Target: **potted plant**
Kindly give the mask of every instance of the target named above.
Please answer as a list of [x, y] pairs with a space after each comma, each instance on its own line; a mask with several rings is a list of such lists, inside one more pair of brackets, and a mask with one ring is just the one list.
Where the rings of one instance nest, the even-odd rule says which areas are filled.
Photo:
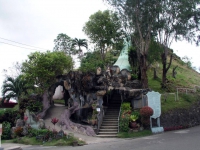
[[135, 111], [133, 112], [132, 113], [129, 118], [129, 123], [130, 127], [134, 129], [138, 128], [138, 125], [136, 121], [139, 119], [139, 112]]

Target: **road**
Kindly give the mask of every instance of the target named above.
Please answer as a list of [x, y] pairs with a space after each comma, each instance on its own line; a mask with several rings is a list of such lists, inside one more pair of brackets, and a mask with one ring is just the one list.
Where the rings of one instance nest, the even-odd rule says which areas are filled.
[[72, 146], [64, 147], [60, 147], [56, 146], [54, 147], [36, 146], [32, 146], [24, 148], [22, 149], [25, 150], [33, 150], [37, 149], [38, 150], [42, 149], [55, 150], [84, 150], [126, 150], [199, 150], [200, 148], [200, 126], [196, 127], [195, 127], [183, 130], [179, 130], [167, 132], [161, 134], [157, 134], [152, 136], [145, 137], [133, 139], [118, 139], [114, 141], [97, 143], [93, 144], [88, 144], [90, 145], [71, 147]]

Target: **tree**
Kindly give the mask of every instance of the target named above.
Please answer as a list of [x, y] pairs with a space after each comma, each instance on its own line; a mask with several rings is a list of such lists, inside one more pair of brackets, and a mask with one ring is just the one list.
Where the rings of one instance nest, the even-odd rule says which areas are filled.
[[74, 54], [73, 48], [72, 45], [72, 40], [68, 35], [61, 33], [60, 33], [54, 41], [55, 47], [54, 46], [54, 51], [63, 51], [65, 54], [70, 55]]
[[129, 35], [131, 35], [131, 39], [134, 46], [135, 45], [137, 52], [137, 57], [139, 64], [140, 68], [142, 87], [147, 89], [148, 85], [147, 70], [147, 56], [151, 40], [152, 34], [153, 25], [154, 25], [156, 20], [155, 20], [157, 13], [158, 8], [159, 10], [159, 0], [137, 1], [139, 0], [104, 0], [106, 1], [112, 6], [114, 7], [116, 12], [118, 12], [118, 13], [120, 17], [119, 17], [123, 23], [123, 26], [126, 30]]
[[78, 56], [81, 60], [83, 56], [83, 49], [82, 51], [81, 47], [85, 47], [87, 50], [88, 46], [87, 41], [86, 39], [78, 39], [76, 38], [72, 40], [72, 46], [75, 47], [77, 46], [78, 48], [78, 50], [76, 50], [76, 53], [78, 53]]
[[101, 58], [101, 56], [100, 51], [93, 51], [95, 52], [90, 52], [86, 53], [86, 57], [85, 57], [81, 60], [81, 64], [79, 69], [84, 72], [91, 71], [96, 71], [97, 67], [105, 68], [104, 67], [106, 64], [107, 60], [106, 58], [104, 62]]
[[19, 76], [15, 78], [7, 76], [3, 83], [2, 90], [2, 94], [4, 98], [5, 99], [10, 100], [8, 99], [13, 98], [17, 100], [18, 102], [19, 105], [20, 103], [20, 99], [19, 101], [20, 95], [21, 97], [23, 93], [27, 95], [28, 94], [28, 90], [33, 89], [34, 89], [34, 86], [29, 84], [28, 83], [23, 77], [24, 76], [20, 75]]
[[[198, 39], [197, 37], [200, 30], [200, 10], [197, 5], [199, 4], [199, 0], [188, 1], [184, 0], [170, 0], [168, 1], [161, 1], [160, 4], [161, 9], [160, 9], [156, 18], [157, 21], [154, 27], [154, 31], [157, 42], [160, 43], [160, 47], [164, 50], [163, 51], [161, 55], [161, 58], [163, 66], [162, 81], [162, 87], [165, 88], [166, 86], [167, 77], [166, 76], [168, 71], [170, 67], [171, 66], [173, 53], [169, 48], [173, 40], [174, 41], [185, 39], [189, 42], [195, 41], [197, 45], [198, 43]], [[170, 56], [170, 59], [168, 64], [167, 62], [167, 57]]]
[[44, 53], [38, 52], [32, 53], [28, 56], [28, 60], [25, 61], [22, 65], [22, 72], [27, 80], [34, 85], [37, 85], [39, 90], [39, 92], [43, 93], [46, 90], [55, 82], [55, 78], [58, 74], [59, 75], [63, 74], [64, 71], [67, 72], [72, 68], [73, 62], [72, 64], [72, 59], [70, 56], [66, 56], [64, 52], [58, 52], [56, 51], [52, 52], [48, 51]]
[[117, 43], [123, 43], [124, 32], [122, 29], [121, 23], [118, 17], [116, 16], [118, 15], [107, 10], [103, 11], [99, 11], [92, 15], [90, 17], [88, 22], [86, 22], [85, 27], [84, 25], [83, 30], [88, 37], [89, 37], [92, 42], [96, 44], [96, 46], [100, 49], [102, 61], [103, 60], [105, 59], [105, 52], [107, 52], [108, 48], [115, 45], [115, 47]]
[[167, 65], [168, 47], [172, 40], [178, 40], [184, 38], [190, 41], [195, 40], [195, 31], [199, 32], [199, 9], [197, 9], [197, 5], [199, 2], [199, 0], [188, 1], [184, 0], [170, 0], [166, 1], [156, 0], [145, 0], [141, 1], [135, 0], [104, 0], [106, 1], [115, 8], [124, 24], [124, 28], [128, 28], [131, 35], [132, 33], [132, 42], [136, 45], [137, 49], [138, 58], [140, 63], [141, 77], [142, 85], [143, 83], [143, 88], [148, 87], [148, 81], [146, 72], [147, 70], [147, 57], [151, 39], [153, 37], [158, 37], [156, 38], [159, 43], [163, 47], [164, 51], [162, 55], [163, 71], [163, 75], [162, 80], [164, 86], [166, 82], [166, 74], [171, 64], [172, 54], [170, 61], [169, 66], [165, 66]]

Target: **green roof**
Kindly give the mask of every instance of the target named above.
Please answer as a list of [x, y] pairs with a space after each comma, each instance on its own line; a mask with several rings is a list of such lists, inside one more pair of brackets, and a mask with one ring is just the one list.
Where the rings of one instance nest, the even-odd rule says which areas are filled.
[[120, 71], [124, 69], [128, 69], [126, 70], [131, 71], [131, 69], [128, 59], [128, 50], [131, 45], [129, 41], [128, 43], [125, 39], [124, 41], [124, 46], [117, 60], [113, 66], [119, 66], [120, 70]]

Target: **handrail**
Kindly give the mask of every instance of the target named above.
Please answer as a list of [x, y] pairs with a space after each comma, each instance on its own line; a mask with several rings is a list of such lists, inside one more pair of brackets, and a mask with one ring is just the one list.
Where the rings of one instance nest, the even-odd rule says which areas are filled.
[[103, 114], [104, 110], [102, 108], [101, 106], [100, 111], [97, 115], [97, 127], [96, 134], [98, 134], [102, 123], [103, 121], [104, 112]]
[[[121, 106], [120, 104], [120, 109], [118, 117], [118, 134], [119, 132], [119, 126], [120, 118], [121, 110]], [[121, 105], [123, 101], [123, 99], [122, 94], [121, 96]]]

